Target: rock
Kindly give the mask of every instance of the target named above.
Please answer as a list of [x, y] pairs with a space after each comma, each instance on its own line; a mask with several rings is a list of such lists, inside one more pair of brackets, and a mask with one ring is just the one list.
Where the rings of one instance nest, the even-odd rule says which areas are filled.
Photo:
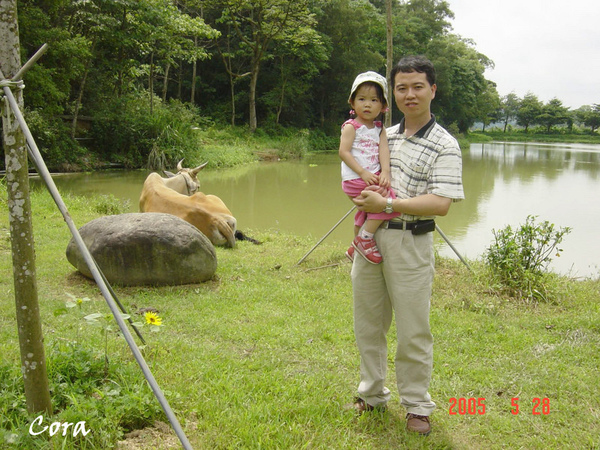
[[[216, 252], [211, 242], [196, 227], [173, 215], [162, 213], [129, 213], [98, 218], [81, 227], [79, 231], [83, 240], [109, 282], [126, 286], [149, 285], [176, 285], [202, 282], [212, 278], [217, 268]], [[66, 254], [69, 262], [86, 277], [93, 278], [89, 269], [73, 238], [67, 246]]]

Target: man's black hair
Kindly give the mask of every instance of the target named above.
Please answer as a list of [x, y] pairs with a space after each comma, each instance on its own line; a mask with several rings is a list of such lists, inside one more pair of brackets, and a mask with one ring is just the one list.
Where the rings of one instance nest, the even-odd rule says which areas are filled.
[[402, 58], [391, 71], [391, 81], [393, 86], [395, 82], [395, 77], [397, 73], [409, 73], [414, 72], [425, 73], [427, 79], [430, 85], [434, 85], [436, 81], [436, 74], [434, 66], [429, 59], [421, 55], [410, 55]]

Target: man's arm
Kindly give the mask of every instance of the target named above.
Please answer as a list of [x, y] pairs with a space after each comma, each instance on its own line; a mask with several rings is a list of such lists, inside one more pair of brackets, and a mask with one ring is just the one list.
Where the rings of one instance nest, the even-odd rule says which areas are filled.
[[[407, 199], [394, 199], [392, 203], [394, 212], [398, 212], [418, 216], [445, 216], [448, 212], [453, 199], [432, 194], [426, 194]], [[382, 212], [386, 206], [387, 199], [383, 197], [378, 193], [368, 189], [362, 192], [361, 195], [353, 199], [359, 210], [367, 212], [376, 213]]]

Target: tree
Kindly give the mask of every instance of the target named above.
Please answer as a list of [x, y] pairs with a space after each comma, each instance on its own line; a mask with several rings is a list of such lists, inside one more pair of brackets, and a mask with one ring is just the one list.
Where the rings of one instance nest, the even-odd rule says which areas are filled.
[[[403, 55], [410, 54], [428, 54], [435, 53], [435, 48], [444, 37], [448, 36], [451, 29], [450, 20], [454, 18], [454, 13], [450, 10], [449, 5], [446, 1], [432, 0], [413, 0], [409, 2], [401, 2], [395, 10], [395, 23], [396, 43], [395, 54]], [[454, 37], [461, 39], [458, 35]]]
[[440, 121], [447, 126], [453, 123], [458, 127], [459, 132], [466, 133], [479, 117], [478, 108], [480, 104], [479, 97], [485, 93], [490, 88], [485, 80], [484, 73], [487, 67], [493, 67], [492, 61], [472, 48], [472, 42], [453, 35], [448, 35], [439, 38], [429, 51], [438, 76], [436, 98], [432, 106], [433, 111], [438, 114]]
[[[52, 413], [39, 307], [36, 277], [34, 241], [29, 193], [28, 164], [25, 137], [5, 100], [2, 113], [4, 147], [7, 173], [6, 177], [7, 185], [9, 217], [11, 236], [16, 313], [21, 359], [21, 363], [28, 413], [41, 412]], [[0, 0], [0, 79], [14, 76], [20, 68], [20, 47], [17, 17], [17, 0]], [[22, 90], [16, 89], [15, 97], [19, 108], [23, 108], [23, 99]]]
[[561, 101], [556, 98], [552, 99], [546, 104], [542, 106], [541, 113], [537, 119], [537, 123], [538, 123], [546, 127], [546, 132], [550, 134], [551, 127], [557, 125], [567, 122], [569, 119], [569, 109], [563, 106]]
[[322, 69], [314, 84], [312, 108], [318, 119], [315, 124], [337, 134], [344, 119], [348, 117], [349, 104], [348, 99], [352, 83], [357, 74], [368, 70], [381, 71], [385, 63], [382, 53], [374, 50], [374, 44], [382, 45], [381, 50], [385, 51], [383, 45], [386, 41], [385, 28], [385, 20], [381, 12], [371, 2], [343, 0], [331, 0], [320, 4], [316, 13], [317, 27], [329, 55], [327, 66]]
[[528, 92], [522, 100], [516, 116], [517, 118], [517, 123], [525, 128], [525, 132], [527, 132], [530, 125], [538, 124], [538, 119], [542, 112], [542, 102], [533, 93]]
[[[423, 54], [429, 57], [436, 67], [438, 88], [432, 108], [440, 122], [447, 126], [454, 123], [461, 132], [467, 132], [469, 128], [478, 118], [478, 98], [488, 89], [484, 74], [486, 68], [493, 67], [493, 62], [484, 55], [476, 51], [473, 42], [451, 33], [451, 19], [455, 18], [446, 1], [434, 0], [412, 0], [408, 2], [395, 3], [393, 12], [394, 44], [394, 55]], [[377, 4], [382, 0], [373, 1]]]
[[269, 51], [275, 39], [285, 34], [295, 40], [294, 34], [300, 32], [306, 26], [314, 25], [314, 19], [308, 8], [309, 0], [217, 0], [213, 2], [213, 7], [222, 9], [222, 14], [216, 21], [229, 25], [239, 40], [241, 47], [246, 49], [250, 56], [249, 117], [249, 124], [252, 131], [256, 130], [257, 126], [256, 101], [257, 85], [261, 66], [266, 59], [270, 57]]
[[196, 45], [196, 38], [216, 38], [219, 33], [206, 24], [200, 17], [193, 17], [180, 11], [170, 0], [148, 0], [141, 3], [142, 7], [134, 17], [133, 22], [137, 32], [138, 44], [144, 55], [150, 56], [150, 62], [148, 74], [150, 96], [151, 102], [153, 97], [153, 85], [155, 74], [155, 65], [163, 66], [163, 98], [166, 99], [166, 95], [170, 67], [178, 60], [184, 60], [188, 62], [207, 58], [209, 55], [203, 47]]
[[577, 119], [580, 123], [591, 128], [591, 132], [594, 133], [600, 126], [600, 104], [594, 104], [593, 106], [587, 105], [582, 106], [577, 110], [575, 112]]
[[504, 122], [504, 127], [503, 132], [506, 133], [507, 127], [510, 121], [516, 119], [518, 111], [520, 107], [521, 101], [517, 95], [513, 91], [502, 98], [501, 103], [501, 117]]
[[27, 90], [26, 95], [28, 107], [41, 111], [45, 116], [55, 116], [69, 113], [71, 108], [73, 87], [82, 79], [89, 56], [92, 42], [82, 34], [76, 24], [77, 18], [84, 13], [69, 2], [49, 0], [44, 2], [19, 2], [19, 20], [20, 38], [23, 43], [22, 47], [24, 54], [32, 54], [40, 48], [42, 44], [47, 43], [49, 47], [43, 58], [26, 74], [25, 83], [36, 88]]
[[[284, 34], [274, 40], [273, 58], [265, 65], [269, 72], [264, 74], [271, 77], [269, 84], [273, 87], [261, 96], [264, 105], [268, 107], [270, 116], [274, 116], [275, 123], [279, 124], [285, 111], [296, 119], [296, 126], [306, 126], [311, 125], [303, 121], [310, 117], [311, 87], [320, 70], [325, 66], [328, 58], [320, 35], [313, 29], [309, 27], [304, 27], [295, 32], [293, 38], [289, 38]], [[298, 121], [298, 116], [306, 118]]]
[[485, 131], [485, 127], [491, 123], [500, 120], [502, 111], [501, 101], [496, 88], [496, 84], [486, 79], [487, 86], [485, 90], [477, 97], [477, 119], [483, 123], [483, 131]]
[[244, 57], [246, 55], [242, 49], [233, 47], [238, 45], [232, 43], [232, 36], [230, 31], [222, 34], [222, 39], [217, 41], [217, 49], [229, 78], [230, 95], [231, 103], [231, 124], [233, 127], [236, 123], [236, 101], [235, 86], [240, 80], [250, 75], [250, 72], [244, 72], [244, 68], [248, 65]]
[[585, 123], [584, 121], [585, 125], [586, 125], [591, 127], [591, 131], [593, 132], [600, 127], [600, 104], [594, 104], [592, 110], [586, 118]]

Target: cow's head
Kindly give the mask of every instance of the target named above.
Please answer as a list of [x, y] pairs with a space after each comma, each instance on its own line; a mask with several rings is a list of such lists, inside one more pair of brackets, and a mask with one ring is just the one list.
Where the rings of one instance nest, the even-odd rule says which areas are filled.
[[193, 169], [181, 167], [183, 159], [177, 163], [177, 174], [164, 170], [165, 175], [169, 178], [169, 187], [182, 194], [190, 196], [198, 191], [200, 184], [197, 178], [198, 172], [204, 168], [209, 163], [207, 162]]

